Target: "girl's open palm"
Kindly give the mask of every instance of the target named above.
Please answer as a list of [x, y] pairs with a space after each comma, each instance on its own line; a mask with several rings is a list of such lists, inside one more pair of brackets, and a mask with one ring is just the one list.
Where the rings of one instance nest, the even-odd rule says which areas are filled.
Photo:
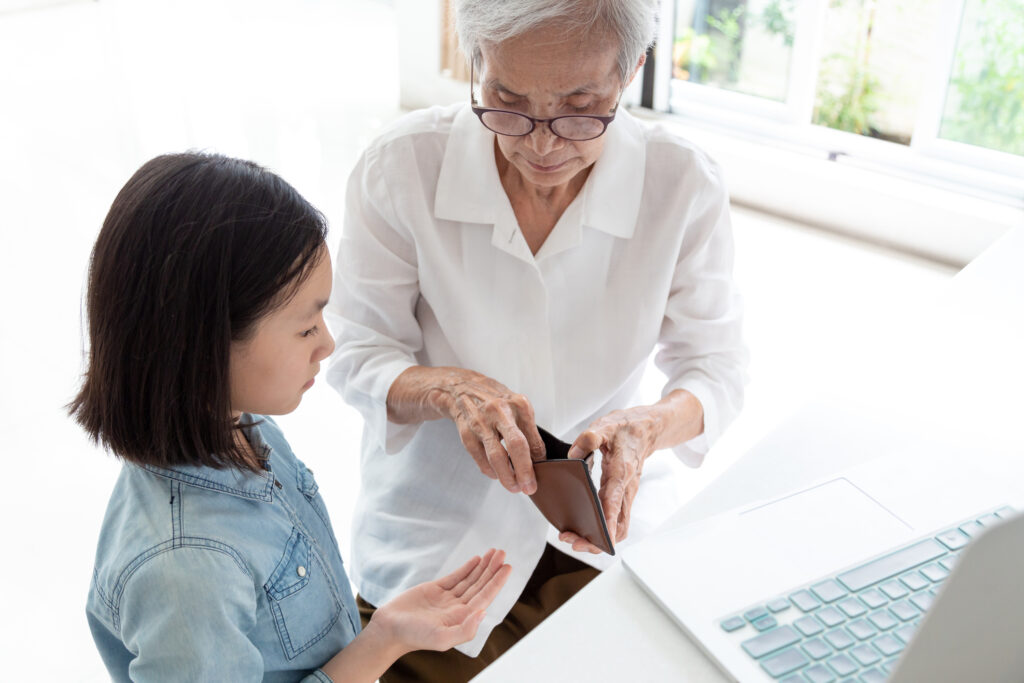
[[371, 620], [409, 651], [422, 649], [443, 651], [473, 638], [487, 608], [499, 593], [510, 573], [511, 566], [504, 564], [505, 551], [491, 549], [482, 558], [474, 557], [456, 571], [440, 579], [420, 584], [402, 593], [376, 610]]

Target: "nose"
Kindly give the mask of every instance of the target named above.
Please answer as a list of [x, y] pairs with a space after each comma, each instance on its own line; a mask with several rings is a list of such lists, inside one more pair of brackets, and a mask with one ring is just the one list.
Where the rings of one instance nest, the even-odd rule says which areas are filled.
[[324, 340], [323, 344], [318, 345], [313, 355], [313, 361], [318, 362], [330, 356], [333, 352], [335, 348], [335, 342], [332, 336], [329, 333], [322, 336]]
[[532, 149], [539, 155], [544, 155], [557, 148], [564, 140], [555, 135], [550, 129], [550, 122], [538, 123], [528, 136]]

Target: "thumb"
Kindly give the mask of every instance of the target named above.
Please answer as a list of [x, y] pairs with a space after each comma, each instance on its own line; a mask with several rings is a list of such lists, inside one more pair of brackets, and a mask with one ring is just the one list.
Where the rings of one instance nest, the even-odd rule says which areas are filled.
[[575, 440], [568, 452], [567, 457], [570, 459], [582, 459], [584, 458], [603, 444], [604, 438], [599, 432], [592, 429], [588, 429], [580, 434]]
[[456, 644], [466, 642], [474, 638], [481, 623], [485, 616], [485, 610], [479, 610], [472, 614], [459, 625], [453, 627], [458, 633], [461, 639]]

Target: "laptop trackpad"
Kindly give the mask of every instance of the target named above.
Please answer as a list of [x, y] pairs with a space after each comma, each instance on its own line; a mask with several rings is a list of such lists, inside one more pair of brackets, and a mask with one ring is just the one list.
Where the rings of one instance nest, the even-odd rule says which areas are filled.
[[738, 543], [733, 548], [745, 547], [748, 557], [758, 558], [759, 587], [754, 590], [782, 591], [866, 560], [896, 544], [909, 540], [913, 529], [845, 478], [838, 478], [742, 512], [737, 520]]

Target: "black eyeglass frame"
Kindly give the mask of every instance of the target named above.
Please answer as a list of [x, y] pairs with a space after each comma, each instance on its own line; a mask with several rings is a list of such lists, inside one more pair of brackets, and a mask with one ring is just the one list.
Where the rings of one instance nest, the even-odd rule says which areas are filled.
[[[615, 118], [621, 97], [621, 93], [609, 116], [578, 114], [563, 115], [545, 119], [535, 118], [521, 113], [508, 110], [478, 106], [474, 90], [474, 60], [470, 59], [471, 64], [470, 81], [471, 109], [480, 120], [482, 125], [496, 134], [511, 137], [521, 137], [531, 134], [540, 123], [547, 124], [548, 130], [557, 137], [574, 142], [581, 142], [595, 139], [601, 136], [607, 131], [607, 127]], [[600, 132], [593, 136], [585, 138], [571, 138], [558, 134], [552, 126], [552, 122], [567, 118], [583, 118], [596, 120], [601, 122], [603, 127]], [[484, 120], [484, 115], [492, 112], [517, 116], [530, 121], [531, 125], [529, 129], [523, 133], [505, 133], [492, 129]]]

